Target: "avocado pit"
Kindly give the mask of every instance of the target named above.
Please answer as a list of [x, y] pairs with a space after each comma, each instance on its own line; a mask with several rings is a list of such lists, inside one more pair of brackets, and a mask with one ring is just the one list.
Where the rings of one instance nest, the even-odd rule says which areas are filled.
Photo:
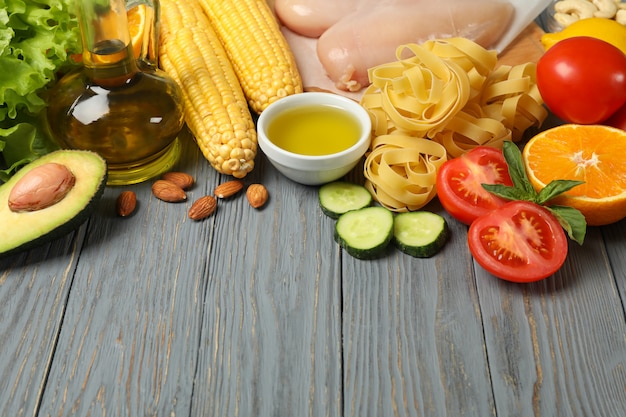
[[14, 212], [28, 212], [41, 210], [51, 206], [61, 201], [75, 185], [76, 179], [73, 173], [65, 165], [54, 162], [50, 162], [34, 168], [21, 178], [12, 188], [8, 198], [8, 205], [10, 210]]

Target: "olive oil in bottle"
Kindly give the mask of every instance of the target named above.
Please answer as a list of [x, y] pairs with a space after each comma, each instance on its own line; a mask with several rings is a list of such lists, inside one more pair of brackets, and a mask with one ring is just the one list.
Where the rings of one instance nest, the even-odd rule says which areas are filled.
[[134, 55], [126, 19], [126, 8], [123, 0], [83, 0], [77, 2], [83, 40], [83, 67], [62, 77], [51, 92], [47, 114], [48, 129], [53, 137], [63, 148], [91, 150], [100, 154], [108, 163], [108, 185], [119, 185], [135, 183], [147, 180], [171, 168], [180, 155], [180, 144], [177, 138], [184, 124], [181, 93], [178, 85], [164, 73], [157, 69], [138, 64]]

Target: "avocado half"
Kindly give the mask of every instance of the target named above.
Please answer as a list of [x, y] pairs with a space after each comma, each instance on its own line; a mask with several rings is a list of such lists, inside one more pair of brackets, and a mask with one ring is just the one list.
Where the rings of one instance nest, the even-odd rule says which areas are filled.
[[[45, 155], [24, 166], [8, 181], [0, 186], [0, 257], [26, 250], [38, 246], [65, 235], [79, 227], [89, 216], [93, 212], [105, 189], [107, 176], [107, 165], [105, 160], [95, 152], [79, 150], [58, 150]], [[65, 165], [74, 175], [76, 180], [73, 187], [62, 200], [51, 206], [40, 210], [27, 212], [14, 212], [9, 209], [8, 200], [12, 188], [18, 181], [32, 169], [44, 164], [53, 162]]]

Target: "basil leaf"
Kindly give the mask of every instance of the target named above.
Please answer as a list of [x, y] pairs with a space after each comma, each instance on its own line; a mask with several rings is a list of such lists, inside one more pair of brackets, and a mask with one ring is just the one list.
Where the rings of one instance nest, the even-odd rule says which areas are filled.
[[570, 238], [578, 243], [579, 245], [583, 244], [586, 233], [586, 228], [587, 224], [585, 218], [580, 211], [574, 208], [566, 206], [553, 206], [545, 207], [555, 216]]
[[579, 185], [584, 184], [584, 181], [568, 180], [553, 180], [548, 184], [539, 192], [535, 201], [538, 204], [542, 205], [557, 196]]
[[505, 141], [503, 144], [503, 154], [508, 166], [509, 174], [514, 185], [517, 188], [528, 196], [532, 196], [531, 202], [537, 194], [529, 180], [524, 166], [520, 149], [512, 141]]
[[492, 193], [498, 196], [508, 200], [529, 200], [529, 197], [532, 199], [535, 196], [529, 196], [527, 195], [525, 191], [513, 186], [509, 186], [502, 184], [488, 184], [484, 183], [486, 184], [482, 184], [483, 188]]
[[580, 211], [571, 207], [563, 206], [544, 206], [548, 201], [584, 182], [569, 180], [555, 180], [551, 182], [538, 193], [530, 182], [523, 163], [522, 153], [516, 144], [510, 141], [503, 141], [503, 155], [507, 163], [509, 174], [514, 186], [508, 186], [501, 184], [482, 184], [483, 188], [492, 193], [507, 200], [523, 200], [532, 202], [545, 207], [554, 215], [571, 239], [582, 245], [586, 234], [586, 220]]

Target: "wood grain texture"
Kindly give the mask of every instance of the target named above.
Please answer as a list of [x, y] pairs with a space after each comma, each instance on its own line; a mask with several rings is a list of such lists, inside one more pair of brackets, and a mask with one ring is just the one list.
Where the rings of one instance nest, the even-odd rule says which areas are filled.
[[192, 415], [233, 416], [266, 415], [341, 415], [341, 312], [339, 308], [341, 279], [339, 249], [332, 249], [332, 225], [321, 213], [316, 202], [317, 189], [289, 183], [285, 188], [285, 179], [267, 165], [259, 165], [249, 181], [265, 183], [270, 195], [268, 203], [260, 210], [251, 209], [245, 199], [238, 199], [220, 214], [214, 230], [220, 243], [212, 248], [212, 260], [207, 270], [210, 283], [206, 296], [198, 370], [198, 385], [204, 387], [203, 392], [196, 392]]
[[47, 375], [50, 369], [64, 316], [76, 265], [88, 226], [84, 224], [75, 231], [51, 244], [47, 244], [31, 251], [0, 260], [0, 415], [21, 417], [37, 415], [40, 398], [45, 389]]
[[[476, 290], [474, 286], [471, 259], [464, 238], [466, 226], [450, 221], [452, 237], [442, 252], [430, 259], [414, 259], [394, 249], [384, 257], [376, 261], [364, 262], [345, 256], [343, 263], [345, 398], [344, 416], [386, 416], [390, 415], [411, 416], [489, 416], [494, 414], [487, 359], [484, 347], [482, 326]], [[427, 208], [447, 216], [437, 203], [433, 203]]]
[[[262, 182], [269, 188], [270, 200], [262, 210], [252, 210], [242, 194], [221, 202], [215, 215], [200, 223], [186, 219], [187, 204], [162, 203], [150, 194], [150, 183], [133, 186], [140, 200], [136, 214], [124, 220], [114, 215], [114, 201], [119, 189], [110, 187], [90, 222], [75, 234], [3, 262], [0, 286], [2, 415], [178, 416], [272, 416], [295, 415], [324, 416], [536, 416], [623, 415], [626, 411], [626, 325], [624, 309], [626, 230], [623, 222], [604, 228], [591, 228], [584, 246], [572, 244], [566, 265], [555, 276], [532, 285], [509, 284], [489, 275], [473, 263], [466, 244], [466, 227], [448, 217], [436, 201], [426, 208], [446, 215], [453, 235], [441, 253], [430, 259], [414, 259], [393, 249], [375, 261], [359, 261], [344, 254], [332, 238], [334, 222], [319, 211], [316, 187], [301, 186], [284, 179], [263, 158], [247, 183]], [[221, 179], [190, 146], [180, 168], [198, 178], [189, 199], [211, 192]], [[361, 179], [357, 171], [348, 178]]]
[[[212, 220], [198, 224], [186, 218], [187, 203], [174, 204], [162, 202], [151, 195], [149, 182], [131, 188], [137, 192], [139, 206], [134, 216], [122, 219], [116, 216], [114, 206], [120, 188], [108, 188], [95, 216], [77, 267], [64, 321], [41, 405], [41, 415], [189, 415], [201, 324], [202, 298], [207, 284], [203, 272], [212, 236]], [[215, 176], [211, 176], [194, 187], [190, 194], [199, 194], [214, 187]], [[207, 168], [196, 166], [190, 173], [198, 178], [211, 171]], [[193, 156], [188, 154], [186, 159], [200, 161], [194, 148]]]
[[477, 268], [477, 281], [485, 323], [485, 340], [487, 345], [498, 415], [535, 416], [569, 416], [590, 415], [613, 416], [623, 415], [626, 405], [626, 346], [625, 342], [626, 330], [622, 307], [614, 308], [621, 304], [599, 231], [591, 227], [583, 247], [571, 242], [568, 258], [564, 266], [550, 279], [527, 285], [516, 285], [497, 280]]
[[498, 59], [498, 64], [503, 65], [515, 65], [530, 62], [537, 62], [545, 50], [541, 42], [541, 37], [544, 33], [543, 29], [535, 23], [531, 23], [508, 47], [499, 54]]

